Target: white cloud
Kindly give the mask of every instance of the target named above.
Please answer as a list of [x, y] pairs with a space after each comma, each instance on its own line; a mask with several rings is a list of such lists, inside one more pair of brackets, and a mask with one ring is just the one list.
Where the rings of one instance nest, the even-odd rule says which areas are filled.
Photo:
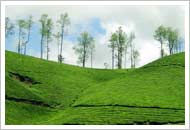
[[[63, 53], [64, 63], [70, 64], [77, 65], [77, 57], [73, 49], [74, 43], [73, 43], [69, 41], [64, 41], [63, 44]], [[58, 57], [57, 59], [58, 53], [58, 49], [57, 45], [53, 44], [50, 44], [50, 60], [57, 61]]]

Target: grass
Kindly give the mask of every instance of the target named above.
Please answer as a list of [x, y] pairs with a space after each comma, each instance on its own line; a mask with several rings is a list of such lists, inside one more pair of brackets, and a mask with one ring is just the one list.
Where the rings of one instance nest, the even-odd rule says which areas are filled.
[[[6, 66], [5, 70], [6, 82], [6, 98], [6, 111], [6, 124], [10, 125], [22, 124], [26, 124], [30, 125], [35, 124], [57, 125], [66, 124], [143, 124], [184, 124], [185, 116], [184, 110], [185, 98], [185, 67], [185, 57], [184, 53], [177, 54], [159, 59], [140, 68], [136, 69], [109, 70], [105, 69], [95, 69], [85, 68], [64, 64], [59, 64], [55, 62], [38, 59], [33, 57], [20, 55], [12, 52], [6, 51]], [[29, 77], [32, 81], [36, 81], [36, 84], [22, 81], [19, 79], [24, 77], [26, 81]], [[10, 73], [19, 74], [20, 76], [12, 75]], [[47, 107], [41, 104], [48, 104]]]

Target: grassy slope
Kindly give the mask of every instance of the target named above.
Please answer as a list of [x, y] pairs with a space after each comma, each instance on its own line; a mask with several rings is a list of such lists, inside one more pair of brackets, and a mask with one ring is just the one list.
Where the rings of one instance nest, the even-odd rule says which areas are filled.
[[[6, 95], [13, 98], [20, 99], [40, 101], [50, 105], [52, 108], [21, 102], [17, 102], [10, 100], [6, 100], [6, 124], [141, 124], [150, 123], [148, 124], [183, 123], [184, 121], [184, 88], [185, 84], [184, 53], [174, 55], [163, 58], [138, 69], [130, 70], [105, 70], [82, 68], [74, 66], [47, 61], [32, 57], [19, 55], [15, 53], [6, 51]], [[19, 73], [21, 75], [27, 76], [41, 83], [39, 84], [27, 84], [9, 76], [9, 72]]]

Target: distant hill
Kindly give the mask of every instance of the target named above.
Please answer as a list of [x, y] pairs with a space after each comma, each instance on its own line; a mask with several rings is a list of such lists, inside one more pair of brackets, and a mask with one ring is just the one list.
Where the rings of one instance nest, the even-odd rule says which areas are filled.
[[11, 52], [6, 51], [6, 69], [5, 74], [6, 82], [6, 124], [18, 125], [19, 124], [31, 125], [36, 124], [48, 124], [52, 125], [71, 124], [121, 124], [125, 125], [130, 124], [185, 124], [185, 114], [184, 110], [185, 102], [185, 54], [181, 53], [162, 58], [137, 69], [125, 69], [119, 70], [97, 69], [83, 68], [71, 65], [61, 64], [55, 62], [43, 60], [29, 56], [26, 56]]

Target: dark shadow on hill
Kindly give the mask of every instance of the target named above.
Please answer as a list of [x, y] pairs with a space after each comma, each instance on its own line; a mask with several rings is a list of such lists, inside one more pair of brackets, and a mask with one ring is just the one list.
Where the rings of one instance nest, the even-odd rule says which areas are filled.
[[171, 122], [173, 121], [167, 122], [163, 122], [149, 121], [134, 121], [133, 123], [125, 124], [116, 124], [119, 125], [164, 125], [177, 124], [175, 125], [179, 124], [183, 124], [186, 122], [182, 121], [177, 121]]
[[76, 105], [72, 107], [104, 107], [108, 106], [117, 107], [123, 107], [136, 108], [149, 108], [162, 109], [175, 110], [183, 110], [185, 109], [175, 108], [166, 108], [155, 106], [134, 106], [126, 105], [112, 104], [114, 105], [111, 104], [107, 105]]
[[182, 67], [183, 67], [184, 69], [185, 65], [179, 64], [163, 64], [159, 65], [146, 65], [140, 68], [145, 68], [158, 67], [165, 66], [169, 66]]
[[24, 99], [20, 98], [10, 97], [7, 95], [5, 97], [6, 100], [12, 101], [25, 103], [39, 106], [53, 108], [55, 107], [53, 107], [48, 104], [41, 101], [34, 100], [28, 99]]
[[18, 73], [10, 72], [9, 73], [10, 77], [12, 77], [14, 79], [19, 80], [19, 81], [29, 85], [40, 84], [42, 83], [34, 80], [34, 79], [27, 76], [22, 75]]
[[[134, 121], [130, 123], [124, 123], [126, 124], [121, 123], [111, 124], [105, 124], [108, 125], [183, 125], [186, 123], [183, 121], [176, 121], [162, 122], [151, 121], [147, 120], [149, 121]], [[82, 124], [84, 123], [79, 124], [71, 123], [64, 123], [61, 125], [88, 125], [86, 124]], [[106, 125], [104, 124], [99, 124], [102, 125]]]

